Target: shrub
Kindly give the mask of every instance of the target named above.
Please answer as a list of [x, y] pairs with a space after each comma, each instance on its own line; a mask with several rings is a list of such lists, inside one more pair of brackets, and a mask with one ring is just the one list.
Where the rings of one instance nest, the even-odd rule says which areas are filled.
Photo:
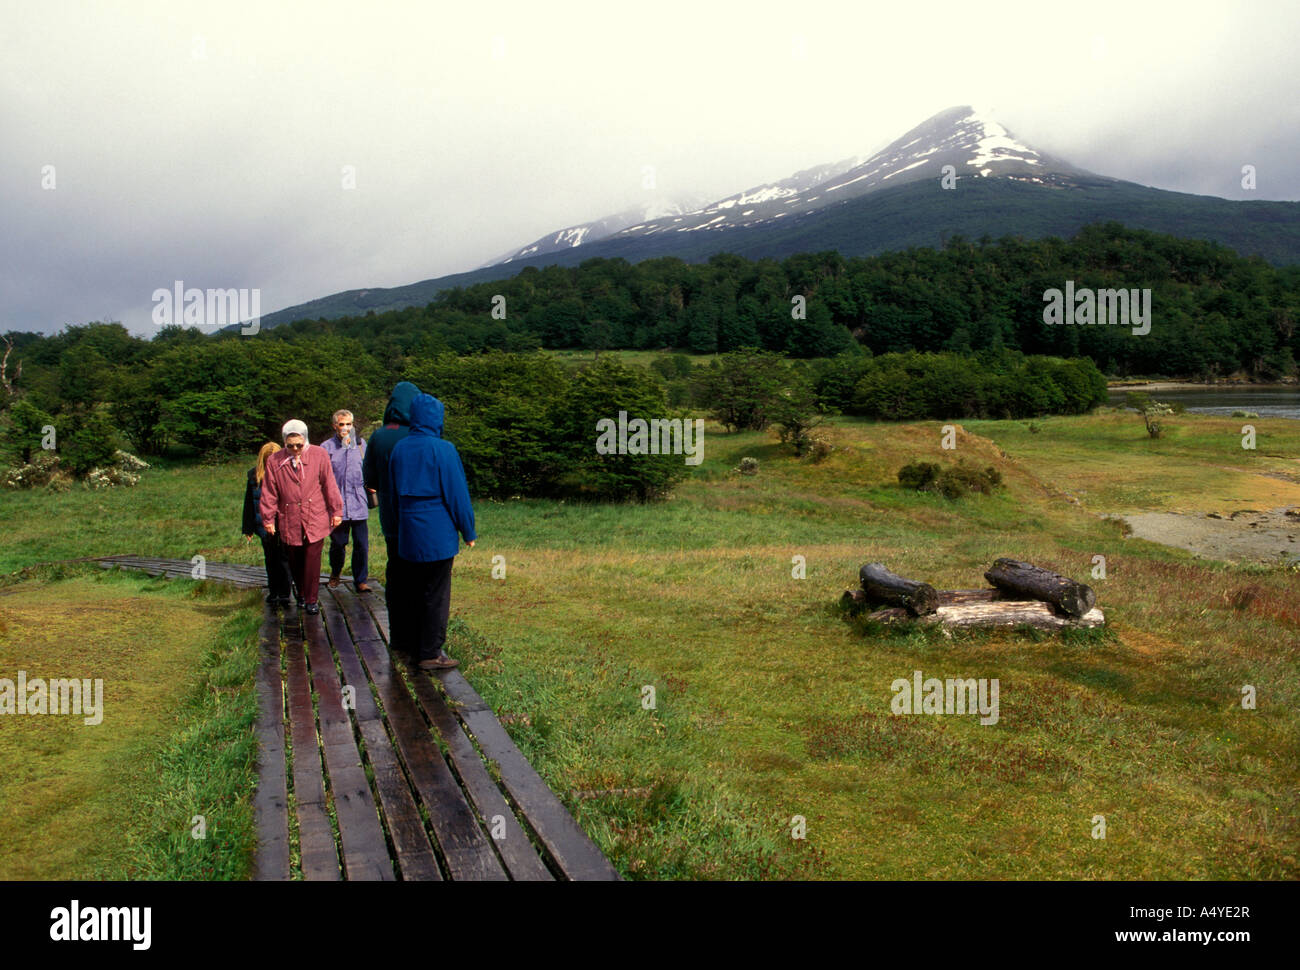
[[735, 470], [741, 474], [751, 476], [757, 474], [759, 467], [759, 463], [758, 459], [750, 457], [743, 457]]
[[689, 471], [684, 454], [603, 454], [596, 451], [597, 423], [602, 420], [617, 422], [621, 411], [627, 412], [627, 420], [676, 419], [686, 426], [692, 420], [684, 414], [671, 414], [666, 405], [662, 388], [645, 372], [606, 358], [575, 375], [555, 406], [554, 420], [555, 450], [562, 463], [557, 485], [561, 493], [606, 500], [633, 499], [643, 501], [665, 497]]
[[790, 385], [774, 398], [769, 407], [769, 413], [772, 421], [776, 426], [781, 443], [791, 445], [796, 455], [803, 457], [812, 446], [814, 431], [825, 422], [825, 413], [818, 405], [814, 391], [802, 376], [793, 378]]
[[834, 449], [830, 443], [826, 438], [819, 436], [811, 436], [804, 455], [813, 463], [819, 463], [829, 456]]
[[5, 488], [21, 489], [48, 486], [59, 471], [60, 459], [50, 451], [38, 451], [31, 462], [10, 467], [4, 472], [3, 483]]
[[900, 469], [898, 473], [898, 480], [903, 487], [915, 490], [920, 490], [924, 489], [936, 480], [941, 470], [940, 466], [934, 463], [926, 462], [913, 462]]
[[598, 420], [618, 420], [620, 410], [627, 412], [627, 419], [686, 418], [668, 408], [659, 382], [644, 370], [605, 356], [586, 368], [570, 370], [544, 354], [520, 355], [497, 352], [467, 358], [446, 354], [411, 367], [403, 377], [442, 400], [446, 408], [445, 438], [457, 445], [473, 496], [573, 496], [603, 500], [646, 500], [665, 496], [690, 471], [682, 454], [600, 454], [596, 449]]
[[1128, 392], [1125, 397], [1126, 408], [1137, 410], [1142, 415], [1149, 438], [1161, 438], [1165, 430], [1159, 418], [1163, 416], [1178, 413], [1184, 410], [1181, 405], [1175, 407], [1167, 403], [1154, 401], [1147, 392]]
[[993, 466], [982, 470], [960, 463], [941, 473], [935, 484], [939, 492], [949, 499], [956, 499], [973, 492], [988, 494], [1001, 484], [1001, 475]]
[[133, 486], [139, 482], [139, 471], [150, 467], [148, 463], [125, 451], [117, 450], [109, 464], [92, 469], [86, 477], [86, 484], [90, 487], [96, 489], [118, 486]]
[[931, 462], [916, 462], [908, 464], [898, 471], [898, 479], [902, 487], [920, 491], [935, 491], [950, 499], [955, 499], [976, 491], [986, 495], [1002, 484], [1001, 472], [991, 466], [982, 470], [968, 465], [962, 460], [956, 465], [945, 468]]
[[666, 383], [676, 379], [688, 376], [692, 369], [691, 359], [688, 354], [678, 353], [655, 358], [650, 364], [650, 369], [660, 376]]

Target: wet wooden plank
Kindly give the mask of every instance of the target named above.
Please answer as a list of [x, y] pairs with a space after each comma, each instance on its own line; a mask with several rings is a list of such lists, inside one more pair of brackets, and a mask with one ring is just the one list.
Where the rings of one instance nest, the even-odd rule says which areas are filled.
[[191, 566], [190, 562], [174, 559], [163, 559], [151, 557], [143, 557], [133, 556], [131, 557], [119, 557], [111, 561], [120, 565], [130, 567], [171, 568], [178, 568], [185, 567], [187, 572]]
[[305, 626], [312, 685], [316, 694], [320, 734], [342, 849], [346, 878], [359, 881], [390, 881], [395, 878], [387, 846], [375, 803], [353, 735], [351, 719], [343, 703], [341, 688], [332, 653], [319, 617], [307, 617]]
[[437, 688], [417, 667], [408, 672], [418, 701], [445, 743], [466, 792], [487, 825], [496, 848], [513, 879], [524, 881], [545, 881], [554, 879], [516, 818], [514, 812], [488, 773], [480, 755], [466, 736]]
[[379, 797], [402, 878], [408, 881], [435, 881], [443, 878], [423, 821], [372, 694], [369, 682], [341, 615], [330, 597], [323, 597], [321, 601], [323, 619], [338, 657], [344, 684], [354, 688], [354, 717], [365, 744], [374, 777], [374, 787]]
[[436, 673], [453, 704], [454, 712], [477, 741], [483, 755], [497, 763], [502, 782], [531, 827], [566, 877], [573, 880], [619, 880], [618, 873], [595, 844], [578, 825], [563, 804], [523, 755], [487, 705], [456, 668]]
[[433, 740], [430, 732], [400, 676], [391, 667], [387, 651], [382, 641], [368, 639], [356, 643], [357, 650], [377, 688], [399, 752], [406, 765], [412, 783], [424, 804], [451, 878], [458, 879], [504, 880], [508, 878], [470, 806]]
[[346, 619], [353, 641], [358, 645], [365, 641], [378, 642], [386, 642], [386, 637], [381, 636], [372, 616], [356, 595], [349, 590], [341, 588], [331, 591]]
[[125, 570], [141, 571], [156, 577], [167, 573], [170, 568], [173, 573], [179, 569], [179, 563], [170, 564], [165, 563], [129, 560], [118, 560], [108, 564], [106, 568], [118, 567]]
[[253, 879], [261, 881], [290, 879], [290, 867], [283, 692], [280, 664], [280, 629], [276, 614], [268, 610], [264, 618], [259, 638], [259, 664], [256, 677], [259, 711], [255, 729], [259, 747], [257, 789], [253, 800], [257, 841], [254, 859]]
[[326, 809], [321, 762], [303, 642], [298, 628], [290, 625], [285, 628], [285, 647], [288, 670], [288, 694], [290, 730], [293, 746], [294, 797], [299, 825], [299, 842], [301, 863], [304, 880], [339, 880], [341, 876], [334, 836]]
[[381, 631], [383, 639], [388, 642], [390, 638], [389, 622], [384, 593], [383, 589], [377, 589], [379, 595], [371, 594], [366, 597], [364, 604], [376, 627]]
[[[189, 560], [169, 559], [134, 556], [117, 556], [113, 557], [102, 557], [97, 560], [101, 568], [109, 569], [117, 567], [142, 571], [154, 576], [164, 575], [170, 578], [192, 578], [193, 563]], [[266, 588], [265, 566], [206, 562], [205, 567], [205, 578], [244, 586]], [[322, 586], [328, 579], [328, 572], [321, 572]], [[351, 577], [345, 574], [343, 578], [351, 582]]]
[[[568, 880], [618, 880], [618, 873], [599, 848], [585, 833], [546, 783], [522, 754], [489, 707], [458, 670], [453, 668], [435, 673], [452, 704], [451, 708], [477, 742], [484, 755], [497, 763], [502, 782], [529, 824]], [[371, 597], [366, 605], [376, 625], [387, 639], [388, 633], [387, 611], [381, 598]]]
[[[332, 592], [346, 617], [347, 637], [354, 641], [353, 673], [345, 670], [345, 678], [361, 680], [360, 659], [368, 669], [385, 704], [398, 746], [385, 748], [393, 760], [373, 766], [382, 805], [385, 788], [397, 805], [399, 786], [405, 788], [397, 755], [406, 762], [411, 779], [430, 812], [436, 835], [455, 878], [506, 878], [494, 854], [487, 863], [482, 848], [492, 849], [435, 744], [401, 677], [391, 669], [385, 643], [388, 632], [382, 586], [372, 582], [373, 594], [357, 597], [344, 587]], [[489, 708], [456, 670], [437, 674], [454, 702], [455, 715], [501, 769], [504, 785], [563, 872], [570, 878], [617, 879], [617, 874], [514, 745]], [[294, 615], [285, 626], [288, 643], [290, 732], [300, 756], [293, 766], [303, 870], [308, 878], [339, 878], [339, 865], [326, 807], [300, 623], [319, 624], [317, 618]], [[468, 773], [467, 787], [482, 812], [500, 815], [500, 805], [486, 788], [461, 742], [469, 743], [462, 730], [452, 731], [445, 703], [422, 675], [412, 674], [421, 705], [444, 736], [458, 769]], [[156, 576], [191, 577], [189, 561], [107, 556], [99, 561], [102, 567], [140, 568]], [[208, 579], [264, 587], [264, 571], [258, 566], [208, 564]], [[385, 751], [383, 722], [375, 708], [373, 717], [358, 716], [357, 725], [369, 748]], [[347, 759], [347, 745], [326, 745], [326, 758]], [[324, 721], [332, 738], [341, 724], [333, 709]], [[531, 866], [520, 857], [510, 867], [520, 879]], [[510, 816], [507, 825], [519, 824]]]

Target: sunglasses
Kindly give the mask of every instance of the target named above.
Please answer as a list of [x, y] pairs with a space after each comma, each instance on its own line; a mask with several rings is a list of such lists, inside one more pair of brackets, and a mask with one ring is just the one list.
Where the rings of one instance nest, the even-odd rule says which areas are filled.
[[297, 443], [295, 444], [286, 444], [285, 448], [293, 450], [300, 450], [304, 447], [304, 443]]

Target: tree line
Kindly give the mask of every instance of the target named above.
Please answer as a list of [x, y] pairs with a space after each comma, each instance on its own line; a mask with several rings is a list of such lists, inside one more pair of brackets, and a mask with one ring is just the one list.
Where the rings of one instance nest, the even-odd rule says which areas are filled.
[[[754, 347], [796, 358], [832, 357], [859, 346], [873, 353], [1017, 351], [1030, 355], [1091, 358], [1104, 374], [1200, 379], [1240, 373], [1261, 381], [1295, 375], [1300, 346], [1300, 267], [1274, 267], [1211, 242], [1179, 238], [1108, 223], [1084, 228], [1072, 239], [949, 239], [942, 250], [919, 248], [851, 260], [831, 251], [752, 261], [724, 253], [697, 265], [665, 257], [632, 264], [622, 259], [591, 259], [575, 267], [527, 267], [512, 278], [445, 290], [426, 306], [331, 320], [305, 320], [276, 327], [276, 335], [332, 334], [357, 339], [383, 363], [411, 354], [552, 348], [669, 350], [700, 354]], [[1043, 321], [1044, 295], [1068, 281], [1080, 290], [1151, 289], [1152, 328], [1145, 336], [1119, 326], [1048, 326]]]
[[[752, 262], [724, 254], [697, 266], [676, 260], [590, 260], [575, 268], [527, 268], [512, 279], [446, 292], [427, 306], [334, 321], [301, 321], [248, 336], [166, 326], [146, 340], [111, 322], [72, 326], [53, 336], [11, 332], [0, 413], [4, 463], [29, 463], [53, 432], [63, 467], [80, 475], [108, 460], [119, 446], [145, 455], [214, 456], [254, 452], [289, 416], [305, 419], [319, 441], [338, 407], [354, 411], [360, 428], [378, 421], [393, 382], [408, 378], [448, 405], [447, 435], [461, 447], [476, 495], [561, 494], [647, 498], [666, 493], [685, 471], [680, 460], [641, 455], [597, 455], [592, 446], [594, 422], [628, 410], [649, 419], [706, 411], [730, 429], [773, 427], [802, 455], [820, 418], [834, 412], [883, 419], [1022, 417], [1085, 411], [1106, 400], [1103, 372], [1197, 377], [1239, 371], [1269, 379], [1294, 373], [1300, 271], [1243, 259], [1213, 244], [1133, 231], [1113, 224], [1088, 228], [1071, 240], [950, 242], [942, 251], [920, 249], [851, 261], [831, 252]], [[1154, 291], [1151, 332], [1141, 337], [1119, 327], [1046, 326], [1042, 321], [1043, 294], [1067, 279], [1099, 289], [1149, 287]], [[647, 347], [663, 351], [647, 370], [608, 359], [575, 370], [538, 349]], [[705, 365], [692, 351], [722, 351]]]

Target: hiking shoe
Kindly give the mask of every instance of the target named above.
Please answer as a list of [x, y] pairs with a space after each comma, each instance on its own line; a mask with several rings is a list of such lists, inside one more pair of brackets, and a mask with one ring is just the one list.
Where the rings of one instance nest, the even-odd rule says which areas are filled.
[[340, 585], [340, 578], [339, 574], [331, 574], [328, 583], [329, 588], [334, 589], [338, 588]]
[[308, 603], [305, 608], [305, 612], [310, 615], [318, 615], [320, 612], [320, 608], [318, 603]]
[[418, 663], [419, 669], [427, 671], [455, 668], [459, 666], [459, 662], [444, 653], [437, 658], [422, 660]]
[[367, 593], [371, 591], [371, 587], [364, 581], [355, 584], [356, 593]]

